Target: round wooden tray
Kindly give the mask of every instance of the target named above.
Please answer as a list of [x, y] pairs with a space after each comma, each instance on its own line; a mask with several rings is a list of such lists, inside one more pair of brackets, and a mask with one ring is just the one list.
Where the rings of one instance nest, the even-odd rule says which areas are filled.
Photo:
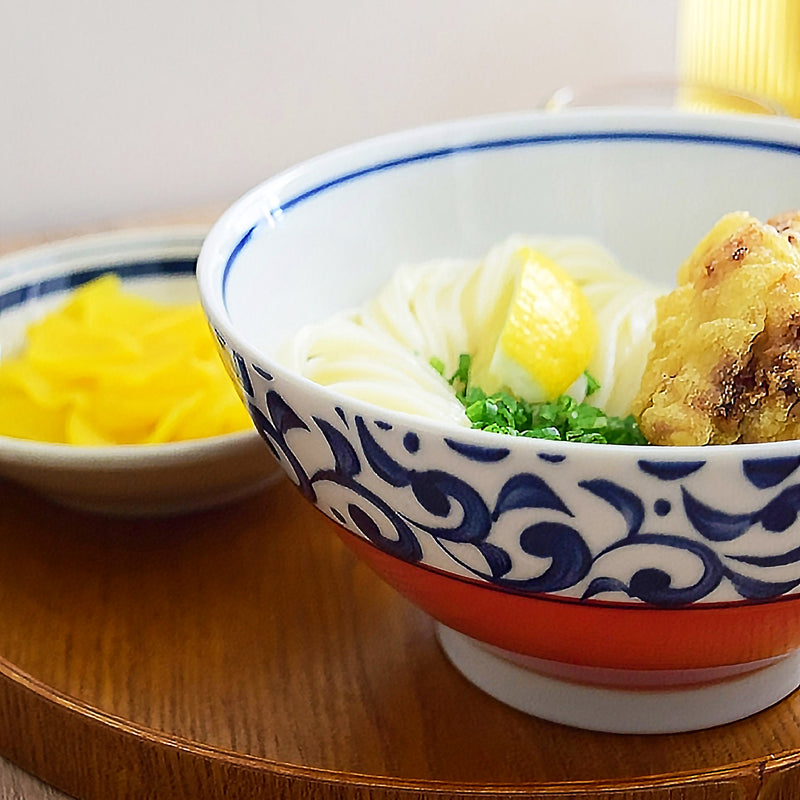
[[737, 800], [793, 797], [800, 778], [800, 696], [796, 695], [749, 720], [700, 733], [645, 737], [589, 733], [537, 720], [501, 705], [472, 686], [450, 666], [436, 643], [432, 621], [381, 582], [338, 541], [333, 525], [312, 509], [286, 481], [256, 497], [223, 510], [166, 520], [111, 520], [61, 509], [7, 483], [0, 486], [0, 754], [80, 800], [123, 798], [386, 798], [506, 797]]

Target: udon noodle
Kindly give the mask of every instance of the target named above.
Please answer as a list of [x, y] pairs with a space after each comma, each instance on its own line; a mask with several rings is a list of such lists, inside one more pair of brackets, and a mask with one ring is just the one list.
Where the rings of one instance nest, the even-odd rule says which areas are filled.
[[[432, 357], [443, 361], [445, 376], [455, 372], [460, 354], [476, 352], [477, 337], [516, 277], [514, 253], [523, 246], [543, 253], [565, 269], [579, 284], [593, 309], [599, 330], [599, 343], [587, 370], [600, 382], [600, 389], [587, 400], [612, 415], [628, 415], [645, 366], [655, 317], [654, 300], [663, 291], [624, 271], [608, 251], [589, 239], [556, 237], [528, 237], [516, 235], [495, 246], [480, 260], [437, 260], [401, 266], [378, 294], [356, 309], [345, 311], [301, 329], [281, 352], [284, 365], [310, 379], [342, 393], [386, 408], [469, 425], [463, 409], [446, 380], [429, 364]], [[580, 382], [569, 392], [582, 401], [585, 390]]]

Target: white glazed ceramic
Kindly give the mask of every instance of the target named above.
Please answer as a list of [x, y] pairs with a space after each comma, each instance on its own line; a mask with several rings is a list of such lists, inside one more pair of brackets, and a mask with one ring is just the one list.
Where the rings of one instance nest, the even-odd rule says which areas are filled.
[[[125, 515], [172, 514], [216, 506], [253, 493], [279, 475], [261, 438], [254, 430], [202, 440], [142, 446], [80, 447], [0, 437], [0, 476], [25, 484], [59, 503], [91, 511]], [[26, 325], [62, 302], [69, 289], [106, 271], [114, 271], [144, 295], [170, 302], [189, 302], [198, 298], [194, 267], [206, 230], [194, 226], [164, 229], [128, 231], [80, 237], [11, 254], [0, 261], [0, 356], [12, 353], [23, 343]]]
[[[617, 109], [511, 115], [463, 121], [374, 140], [323, 156], [264, 183], [236, 203], [214, 226], [197, 261], [202, 301], [249, 404], [252, 416], [301, 493], [341, 527], [343, 538], [385, 578], [442, 622], [442, 644], [455, 665], [485, 690], [523, 710], [583, 727], [652, 732], [703, 727], [745, 716], [780, 699], [800, 683], [795, 652], [800, 645], [800, 442], [708, 448], [618, 447], [512, 438], [440, 424], [349, 399], [288, 372], [272, 358], [277, 346], [303, 324], [364, 301], [403, 263], [439, 257], [477, 257], [512, 233], [591, 236], [600, 241], [633, 273], [670, 285], [679, 265], [717, 218], [732, 210], [746, 210], [762, 218], [800, 206], [800, 124], [787, 119], [680, 114], [670, 111]], [[609, 720], [601, 704], [577, 703], [578, 713], [560, 716], [538, 699], [544, 677], [568, 691], [577, 683], [617, 695], [621, 708], [631, 708], [628, 693], [645, 685], [656, 699], [643, 716], [624, 711]], [[735, 703], [716, 686], [744, 675], [759, 675], [758, 702]], [[675, 706], [686, 684], [711, 692]], [[693, 715], [658, 714], [661, 708], [695, 707]], [[532, 678], [509, 689], [520, 668]]]

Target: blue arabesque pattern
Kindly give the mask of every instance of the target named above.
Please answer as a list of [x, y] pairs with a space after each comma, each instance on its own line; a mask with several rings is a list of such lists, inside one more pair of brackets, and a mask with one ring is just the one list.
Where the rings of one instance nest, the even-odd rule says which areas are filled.
[[[338, 522], [393, 556], [414, 563], [426, 563], [518, 592], [554, 593], [581, 598], [638, 601], [666, 609], [714, 599], [760, 601], [795, 591], [800, 585], [800, 546], [782, 546], [800, 511], [800, 482], [792, 482], [800, 459], [743, 460], [740, 477], [762, 501], [746, 513], [731, 513], [706, 503], [689, 484], [706, 469], [705, 461], [657, 461], [643, 448], [630, 475], [580, 477], [567, 496], [555, 470], [565, 469], [571, 459], [544, 454], [521, 470], [509, 467], [511, 452], [498, 438], [498, 445], [477, 446], [450, 435], [441, 439], [441, 451], [450, 468], [435, 467], [426, 457], [426, 439], [417, 433], [337, 408], [305, 416], [293, 409], [273, 375], [249, 367], [240, 355], [230, 351], [218, 334], [226, 359], [248, 401], [257, 428], [305, 497]], [[610, 528], [609, 518], [616, 521], [615, 533], [599, 548], [587, 530], [597, 523]], [[472, 477], [477, 469], [494, 472], [499, 488], [487, 494]], [[605, 522], [597, 522], [598, 509], [603, 510]], [[665, 524], [678, 514], [678, 523]]]

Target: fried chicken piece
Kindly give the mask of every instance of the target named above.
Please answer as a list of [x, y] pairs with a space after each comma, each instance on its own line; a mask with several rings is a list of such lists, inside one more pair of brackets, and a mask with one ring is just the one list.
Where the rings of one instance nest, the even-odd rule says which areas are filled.
[[800, 226], [800, 212], [788, 212], [763, 223], [744, 212], [725, 215], [702, 240], [680, 268], [676, 290], [658, 300], [654, 343], [633, 408], [642, 431], [651, 444], [694, 445], [773, 441], [800, 438]]

